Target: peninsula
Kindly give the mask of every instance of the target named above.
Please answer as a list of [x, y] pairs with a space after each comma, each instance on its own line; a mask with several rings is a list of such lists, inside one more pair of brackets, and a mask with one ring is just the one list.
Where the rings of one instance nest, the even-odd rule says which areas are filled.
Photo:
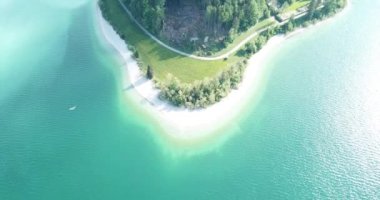
[[[130, 0], [100, 0], [99, 3], [102, 32], [110, 43], [117, 49], [127, 63], [125, 76], [129, 76], [130, 85], [126, 87], [135, 89], [150, 104], [154, 107], [160, 117], [168, 120], [169, 124], [177, 127], [175, 137], [198, 137], [194, 135], [184, 133], [194, 129], [198, 136], [203, 136], [199, 130], [206, 131], [204, 124], [222, 123], [219, 116], [234, 116], [234, 112], [239, 112], [234, 107], [244, 101], [248, 94], [254, 93], [258, 88], [263, 70], [259, 65], [266, 60], [265, 55], [276, 47], [283, 38], [271, 39], [278, 35], [288, 35], [295, 30], [315, 23], [333, 15], [342, 9], [346, 4], [346, 0], [257, 0], [235, 1], [227, 0], [221, 1], [163, 0], [152, 1]], [[243, 77], [246, 84], [241, 84]]]

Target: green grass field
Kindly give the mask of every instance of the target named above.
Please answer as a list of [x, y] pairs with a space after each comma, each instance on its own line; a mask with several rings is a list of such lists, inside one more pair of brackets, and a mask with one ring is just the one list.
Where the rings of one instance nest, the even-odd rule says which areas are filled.
[[296, 11], [298, 9], [307, 5], [312, 1], [310, 0], [299, 0], [295, 1], [295, 2], [284, 9], [283, 13], [294, 11]]

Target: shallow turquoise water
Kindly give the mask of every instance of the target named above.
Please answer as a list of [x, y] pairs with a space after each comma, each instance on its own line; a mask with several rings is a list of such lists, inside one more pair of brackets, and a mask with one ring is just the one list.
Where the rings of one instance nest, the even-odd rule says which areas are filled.
[[[94, 6], [92, 1], [35, 0], [27, 5], [22, 0], [0, 0], [0, 199], [380, 199], [380, 24], [378, 20], [380, 9], [380, 1], [353, 0], [351, 9], [345, 14], [323, 25], [315, 27], [285, 42], [270, 57], [267, 64], [268, 72], [263, 98], [255, 109], [248, 107], [242, 118], [235, 122], [232, 136], [222, 144], [204, 153], [191, 154], [189, 149], [172, 148], [169, 144], [160, 141], [157, 126], [136, 108], [136, 102], [123, 97], [117, 66], [121, 63], [113, 50], [97, 35], [93, 14]], [[71, 112], [67, 109], [75, 105], [77, 109]]]

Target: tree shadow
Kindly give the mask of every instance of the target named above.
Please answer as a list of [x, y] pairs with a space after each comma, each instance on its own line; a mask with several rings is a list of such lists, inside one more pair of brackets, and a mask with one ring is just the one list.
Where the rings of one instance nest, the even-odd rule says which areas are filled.
[[134, 83], [129, 84], [127, 87], [123, 88], [123, 91], [128, 91], [145, 83], [148, 81], [149, 81], [149, 80], [143, 77], [139, 77], [141, 78], [139, 79]]

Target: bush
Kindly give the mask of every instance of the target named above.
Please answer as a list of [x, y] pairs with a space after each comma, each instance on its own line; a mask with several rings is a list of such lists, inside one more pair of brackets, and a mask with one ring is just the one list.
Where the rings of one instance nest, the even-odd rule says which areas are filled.
[[246, 44], [245, 47], [245, 51], [248, 56], [252, 55], [252, 54], [257, 52], [257, 47], [255, 43], [254, 42], [250, 42]]
[[256, 38], [251, 42], [247, 43], [244, 48], [238, 51], [237, 55], [246, 57], [250, 57], [253, 54], [257, 53], [267, 42], [272, 36], [278, 33], [278, 29], [277, 27], [275, 28], [268, 29], [268, 30], [263, 32]]
[[284, 32], [285, 34], [290, 32], [294, 30], [295, 28], [295, 23], [293, 17], [289, 20], [289, 22], [285, 24], [283, 28], [284, 28]]
[[130, 45], [128, 45], [128, 49], [132, 52], [132, 56], [136, 59], [140, 58], [139, 57], [139, 54], [137, 50], [134, 46]]

